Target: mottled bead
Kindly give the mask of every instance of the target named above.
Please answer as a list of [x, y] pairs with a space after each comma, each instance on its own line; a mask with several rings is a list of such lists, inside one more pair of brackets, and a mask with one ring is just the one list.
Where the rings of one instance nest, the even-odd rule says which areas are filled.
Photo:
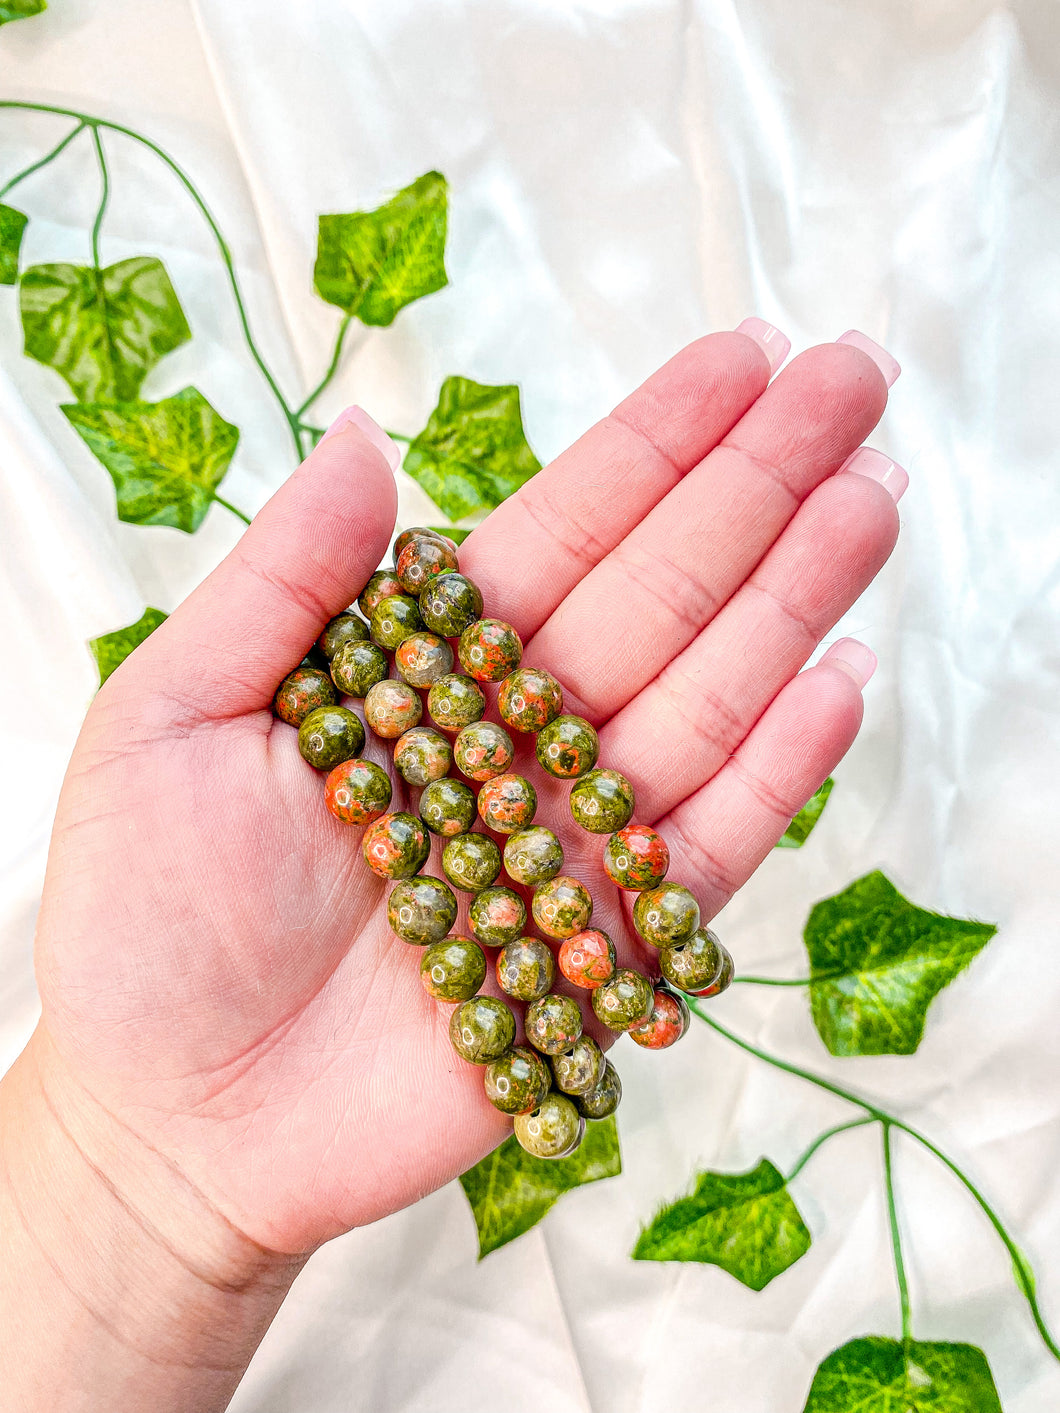
[[467, 627], [460, 636], [458, 647], [459, 660], [467, 674], [479, 681], [500, 681], [518, 667], [522, 652], [521, 640], [512, 626], [497, 619], [482, 618]]
[[276, 692], [273, 705], [277, 715], [288, 724], [299, 727], [311, 711], [321, 707], [335, 704], [337, 699], [334, 685], [326, 672], [317, 668], [300, 666], [290, 673], [282, 682]]
[[490, 887], [479, 893], [474, 899], [469, 910], [469, 922], [474, 935], [484, 945], [498, 947], [505, 946], [522, 936], [526, 927], [526, 910], [521, 898], [511, 890], [503, 887]]
[[324, 706], [316, 708], [305, 717], [298, 731], [298, 747], [301, 755], [308, 763], [318, 769], [329, 771], [342, 762], [359, 756], [365, 742], [364, 728], [358, 717], [351, 711], [340, 706]]
[[495, 841], [485, 834], [477, 833], [460, 833], [448, 840], [442, 853], [442, 870], [453, 886], [465, 892], [478, 893], [493, 884], [501, 870], [501, 852]]
[[559, 949], [557, 960], [561, 972], [570, 983], [581, 988], [591, 990], [611, 979], [616, 969], [616, 951], [611, 939], [604, 931], [589, 929], [577, 933], [563, 941]]
[[489, 721], [477, 721], [462, 729], [454, 742], [454, 758], [457, 766], [466, 777], [478, 781], [486, 781], [505, 773], [511, 766], [514, 756], [514, 748], [510, 735], [499, 725]]
[[387, 739], [397, 738], [417, 724], [422, 716], [422, 701], [417, 692], [407, 684], [396, 679], [385, 679], [371, 688], [364, 700], [364, 710], [367, 723], [377, 736]]
[[666, 881], [656, 887], [641, 892], [635, 902], [633, 915], [635, 927], [642, 938], [651, 945], [660, 948], [685, 940], [700, 926], [700, 908], [690, 890], [677, 883]]
[[395, 650], [407, 637], [424, 630], [424, 625], [415, 599], [404, 594], [395, 594], [384, 598], [373, 611], [370, 621], [370, 640], [378, 647], [391, 651]]
[[645, 825], [631, 825], [611, 835], [605, 846], [603, 857], [604, 870], [616, 886], [629, 891], [638, 891], [655, 888], [665, 876], [669, 865], [669, 850], [664, 840], [656, 831]]
[[534, 937], [522, 936], [504, 946], [496, 958], [496, 975], [498, 984], [505, 993], [520, 1001], [531, 1002], [547, 994], [551, 989], [554, 978], [555, 966], [553, 955], [545, 943]]
[[551, 1082], [551, 1076], [547, 1064], [538, 1053], [527, 1047], [515, 1047], [487, 1065], [484, 1078], [486, 1096], [492, 1104], [502, 1112], [511, 1115], [525, 1114], [537, 1108], [548, 1094]]
[[560, 875], [542, 884], [535, 890], [532, 900], [532, 913], [539, 929], [549, 937], [562, 940], [586, 929], [592, 915], [593, 901], [588, 889], [580, 882], [570, 877]]
[[364, 698], [375, 684], [387, 678], [389, 670], [387, 655], [372, 643], [347, 642], [340, 647], [331, 662], [331, 674], [337, 688], [344, 695], [354, 698]]
[[402, 811], [383, 815], [367, 827], [362, 842], [362, 850], [365, 861], [369, 868], [380, 877], [390, 879], [410, 879], [423, 867], [430, 853], [429, 836], [420, 819], [410, 813]]
[[563, 697], [560, 684], [549, 672], [536, 668], [522, 667], [511, 673], [502, 682], [498, 696], [498, 710], [506, 725], [519, 732], [528, 733], [539, 731], [556, 717], [562, 709]]
[[421, 594], [419, 601], [421, 615], [429, 630], [446, 638], [457, 638], [482, 615], [483, 607], [482, 593], [474, 583], [463, 575], [455, 572], [444, 574], [430, 580]]
[[394, 746], [394, 763], [404, 780], [413, 787], [420, 788], [446, 777], [452, 764], [452, 747], [448, 739], [439, 732], [429, 727], [417, 726], [405, 732], [399, 737]]
[[538, 733], [535, 746], [538, 762], [546, 772], [558, 778], [570, 779], [581, 777], [595, 766], [599, 753], [599, 740], [595, 730], [585, 719], [572, 715], [562, 715], [557, 717]]
[[469, 999], [477, 994], [485, 980], [487, 965], [483, 951], [474, 940], [453, 934], [428, 947], [421, 958], [420, 975], [424, 988], [434, 999], [445, 1002], [457, 1002]]
[[583, 1033], [570, 1050], [552, 1056], [551, 1065], [556, 1088], [569, 1095], [582, 1095], [595, 1088], [603, 1076], [606, 1061], [596, 1041]]
[[641, 1025], [632, 1028], [627, 1032], [637, 1044], [647, 1049], [665, 1049], [676, 1043], [686, 1032], [690, 1018], [687, 1004], [681, 996], [663, 988], [657, 988], [654, 993], [654, 1004], [649, 1018]]
[[575, 1102], [579, 1111], [585, 1118], [599, 1120], [609, 1117], [617, 1108], [622, 1098], [622, 1087], [618, 1072], [610, 1061], [605, 1059], [602, 1077], [594, 1088], [586, 1093], [576, 1097]]
[[697, 994], [702, 997], [707, 998], [719, 994], [728, 988], [734, 978], [734, 965], [733, 960], [727, 949], [721, 946], [721, 965], [718, 975], [712, 983]]
[[699, 928], [688, 939], [661, 949], [659, 956], [659, 968], [663, 976], [670, 984], [686, 994], [700, 995], [719, 978], [722, 968], [723, 950], [715, 934], [708, 928]]
[[411, 595], [419, 595], [430, 580], [436, 576], [457, 571], [459, 567], [456, 550], [438, 535], [413, 535], [402, 548], [396, 559], [396, 572], [405, 592]]
[[552, 1091], [544, 1097], [538, 1107], [528, 1113], [516, 1116], [514, 1120], [514, 1130], [518, 1143], [533, 1156], [546, 1159], [558, 1159], [571, 1155], [580, 1144], [584, 1133], [584, 1121], [571, 1099]]
[[552, 993], [537, 999], [528, 1006], [524, 1018], [524, 1026], [528, 1042], [539, 1051], [551, 1055], [559, 1054], [572, 1048], [582, 1033], [582, 1013], [577, 1003], [569, 997]]
[[332, 769], [325, 780], [325, 800], [328, 808], [343, 823], [360, 826], [369, 824], [385, 813], [392, 798], [392, 786], [388, 774], [374, 763], [363, 759], [353, 759], [341, 763]]
[[369, 642], [369, 627], [363, 619], [348, 610], [336, 616], [329, 621], [319, 638], [317, 645], [329, 661], [333, 658], [339, 649], [347, 642]]
[[482, 718], [486, 705], [485, 696], [479, 685], [470, 678], [461, 674], [452, 673], [440, 678], [432, 685], [428, 694], [428, 711], [433, 721], [443, 730], [459, 731]]
[[374, 610], [383, 599], [404, 593], [394, 568], [388, 568], [377, 571], [372, 575], [357, 601], [361, 613], [370, 621]]
[[615, 1032], [623, 1032], [643, 1023], [651, 1014], [654, 1002], [653, 986], [645, 976], [631, 969], [618, 969], [610, 980], [591, 992], [592, 1005], [597, 1018]]
[[453, 665], [453, 651], [445, 640], [432, 633], [421, 632], [413, 634], [402, 642], [395, 651], [395, 666], [404, 681], [416, 688], [428, 688], [441, 677], [449, 673]]
[[513, 1045], [516, 1029], [515, 1018], [510, 1008], [501, 1000], [488, 996], [478, 996], [460, 1003], [452, 1014], [449, 1030], [451, 1043], [461, 1057], [471, 1063], [486, 1064], [504, 1054]]
[[610, 833], [621, 829], [628, 824], [633, 815], [635, 803], [634, 791], [628, 780], [618, 772], [597, 767], [586, 774], [572, 786], [569, 801], [571, 814], [576, 823], [589, 832], [596, 834]]
[[457, 916], [457, 900], [450, 888], [440, 879], [425, 874], [397, 884], [389, 895], [387, 909], [388, 923], [397, 935], [410, 944], [424, 946], [440, 941], [448, 935]]
[[535, 887], [555, 877], [563, 867], [564, 855], [561, 843], [556, 835], [545, 827], [538, 826], [520, 831], [509, 838], [504, 845], [504, 862], [506, 870], [513, 881], [524, 886]]
[[455, 553], [457, 549], [456, 542], [441, 532], [429, 527], [415, 526], [402, 531], [396, 538], [393, 548], [393, 556], [396, 563], [406, 545], [416, 538], [420, 537], [440, 541], [449, 546]]
[[492, 779], [483, 785], [479, 793], [477, 805], [479, 815], [487, 827], [503, 834], [512, 834], [529, 826], [533, 819], [537, 806], [537, 796], [533, 786], [522, 776], [512, 773], [506, 773]]
[[452, 779], [440, 779], [431, 783], [424, 789], [419, 802], [420, 816], [430, 831], [445, 838], [451, 838], [470, 829], [475, 817], [476, 809], [475, 798], [469, 787], [462, 782]]

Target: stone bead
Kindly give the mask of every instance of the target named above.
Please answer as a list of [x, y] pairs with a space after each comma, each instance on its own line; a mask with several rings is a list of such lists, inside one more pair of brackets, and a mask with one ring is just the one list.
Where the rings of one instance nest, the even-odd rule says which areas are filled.
[[377, 606], [385, 598], [404, 593], [401, 584], [393, 567], [377, 571], [372, 575], [357, 601], [357, 605], [364, 617], [370, 621], [373, 613]]
[[499, 725], [489, 721], [476, 721], [461, 730], [454, 744], [454, 758], [457, 766], [464, 775], [476, 781], [487, 781], [508, 771], [514, 758], [514, 748], [510, 735]]
[[610, 833], [624, 828], [632, 818], [635, 804], [634, 791], [628, 780], [618, 772], [608, 769], [596, 768], [588, 772], [572, 786], [569, 799], [570, 810], [574, 821], [587, 831], [596, 834]]
[[445, 640], [432, 633], [419, 632], [405, 639], [395, 651], [395, 667], [404, 681], [416, 688], [428, 688], [441, 677], [449, 673], [453, 665], [453, 651]]
[[583, 989], [592, 990], [612, 978], [616, 967], [616, 951], [611, 938], [603, 931], [590, 929], [579, 932], [564, 940], [559, 950], [557, 960], [561, 972], [570, 983]]
[[422, 716], [422, 702], [417, 692], [407, 684], [396, 679], [386, 679], [372, 686], [365, 699], [364, 708], [366, 721], [375, 734], [385, 739], [397, 738], [416, 725]]
[[501, 684], [498, 697], [498, 710], [506, 725], [512, 729], [525, 733], [540, 731], [562, 711], [563, 697], [560, 684], [550, 673], [541, 669], [522, 667], [509, 674]]
[[505, 993], [520, 1001], [531, 1002], [547, 994], [551, 989], [554, 979], [555, 965], [552, 953], [545, 943], [534, 937], [522, 936], [504, 946], [496, 958], [496, 975], [498, 984]]
[[364, 698], [375, 684], [387, 678], [389, 670], [387, 655], [372, 643], [349, 642], [340, 646], [331, 662], [331, 676], [341, 694], [354, 698]]
[[572, 715], [562, 715], [557, 717], [538, 733], [535, 746], [538, 762], [547, 773], [558, 778], [571, 779], [581, 777], [595, 766], [599, 753], [599, 740], [595, 730], [585, 719]]
[[618, 969], [610, 980], [591, 992], [593, 1010], [600, 1021], [616, 1032], [625, 1032], [645, 1022], [651, 1014], [654, 1002], [653, 987], [646, 977], [632, 969]]
[[669, 865], [669, 850], [663, 839], [656, 831], [645, 825], [630, 825], [610, 836], [604, 849], [603, 866], [610, 880], [618, 887], [628, 891], [638, 891], [655, 888], [664, 878]]
[[605, 1059], [596, 1041], [583, 1033], [570, 1050], [552, 1056], [551, 1065], [556, 1088], [569, 1095], [582, 1095], [595, 1088], [604, 1075]]
[[506, 841], [504, 848], [504, 862], [506, 870], [513, 881], [524, 886], [535, 887], [554, 878], [562, 869], [564, 858], [562, 846], [557, 836], [548, 828], [537, 826], [517, 832]]
[[532, 900], [532, 913], [538, 927], [546, 936], [559, 940], [565, 939], [587, 928], [593, 909], [593, 900], [587, 888], [578, 880], [560, 875], [539, 886], [534, 892]]
[[367, 622], [349, 610], [332, 618], [328, 623], [318, 639], [317, 645], [329, 661], [334, 657], [339, 648], [348, 642], [369, 642], [369, 630]]
[[370, 640], [379, 648], [394, 651], [407, 637], [424, 630], [424, 625], [415, 599], [402, 593], [388, 596], [381, 601], [372, 613], [370, 621]]
[[366, 864], [377, 876], [388, 879], [406, 879], [416, 875], [426, 862], [430, 852], [430, 838], [421, 821], [413, 814], [403, 811], [383, 815], [367, 827], [362, 842], [362, 851]]
[[549, 1092], [551, 1077], [547, 1064], [538, 1053], [527, 1047], [515, 1047], [488, 1064], [484, 1075], [485, 1091], [490, 1102], [502, 1112], [511, 1115], [525, 1114], [537, 1108]]
[[656, 987], [651, 1015], [642, 1025], [634, 1027], [627, 1032], [637, 1044], [647, 1049], [661, 1049], [668, 1048], [682, 1038], [688, 1027], [690, 1016], [687, 1004], [681, 996], [667, 989]]
[[340, 706], [323, 706], [314, 709], [303, 720], [298, 733], [298, 747], [301, 755], [308, 763], [318, 769], [329, 771], [342, 762], [359, 756], [365, 744], [364, 726], [352, 711]]
[[513, 773], [506, 773], [490, 780], [483, 785], [479, 793], [477, 805], [479, 815], [487, 827], [499, 833], [510, 835], [531, 825], [537, 806], [537, 796], [533, 786], [523, 776]]
[[501, 870], [501, 855], [499, 847], [489, 836], [479, 833], [459, 833], [446, 843], [442, 857], [442, 870], [453, 886], [465, 892], [478, 893], [493, 884]]
[[663, 948], [659, 954], [659, 968], [663, 976], [670, 984], [686, 994], [701, 995], [721, 976], [723, 957], [723, 949], [716, 936], [709, 928], [699, 928], [687, 939]]
[[402, 531], [396, 538], [393, 549], [393, 556], [396, 563], [402, 551], [408, 543], [418, 536], [439, 541], [447, 545], [456, 553], [457, 547], [456, 542], [441, 532], [430, 527], [416, 526]]
[[478, 681], [501, 681], [519, 665], [522, 652], [521, 640], [512, 626], [497, 619], [482, 618], [468, 626], [459, 637], [458, 655], [465, 672]]
[[426, 992], [438, 1001], [457, 1002], [469, 999], [477, 994], [485, 979], [487, 968], [485, 956], [478, 944], [471, 939], [454, 934], [428, 947], [422, 957], [420, 965], [421, 980]]
[[584, 1133], [585, 1123], [571, 1099], [551, 1091], [533, 1111], [515, 1117], [513, 1126], [517, 1141], [532, 1156], [547, 1159], [558, 1159], [571, 1155], [580, 1144]]
[[325, 802], [333, 814], [343, 823], [360, 826], [369, 824], [385, 813], [392, 798], [392, 786], [388, 774], [374, 763], [363, 759], [353, 759], [341, 763], [332, 769], [325, 780]]
[[635, 928], [644, 941], [658, 949], [688, 939], [700, 924], [700, 908], [691, 892], [684, 886], [667, 880], [656, 887], [641, 892], [635, 902], [633, 915]]
[[290, 673], [281, 683], [274, 697], [274, 709], [277, 715], [289, 724], [299, 728], [311, 711], [324, 706], [334, 705], [337, 700], [334, 686], [328, 674], [319, 668], [300, 666]]
[[440, 678], [431, 686], [428, 696], [428, 712], [439, 728], [450, 731], [459, 731], [471, 724], [480, 720], [484, 713], [486, 704], [484, 693], [474, 680], [461, 674], [451, 673]]
[[596, 1120], [604, 1119], [614, 1113], [620, 1103], [622, 1095], [621, 1081], [616, 1069], [609, 1060], [605, 1059], [603, 1074], [597, 1085], [585, 1094], [576, 1097], [575, 1102], [579, 1111], [586, 1118]]
[[486, 946], [501, 947], [514, 941], [524, 934], [526, 926], [526, 910], [521, 898], [511, 890], [503, 887], [490, 887], [479, 893], [474, 899], [469, 910], [469, 922], [475, 937]]
[[524, 1026], [528, 1042], [539, 1051], [551, 1055], [557, 1055], [572, 1048], [582, 1033], [582, 1015], [580, 1007], [571, 997], [552, 993], [535, 1000], [527, 1008], [524, 1019]]
[[727, 949], [722, 946], [720, 950], [721, 954], [721, 968], [714, 982], [698, 993], [701, 997], [706, 998], [719, 994], [728, 988], [734, 978], [734, 965], [733, 960]]
[[394, 764], [407, 784], [417, 788], [421, 788], [446, 777], [452, 764], [452, 747], [448, 739], [439, 732], [429, 727], [416, 726], [400, 735], [394, 746]]
[[419, 810], [421, 818], [431, 832], [447, 839], [468, 831], [475, 817], [476, 809], [475, 798], [469, 787], [462, 782], [452, 779], [441, 779], [431, 783], [424, 789], [419, 802]]
[[419, 601], [421, 615], [429, 630], [446, 638], [457, 638], [473, 623], [480, 618], [483, 610], [483, 597], [477, 586], [463, 574], [453, 572], [444, 574], [430, 580], [421, 594]]
[[426, 946], [444, 939], [451, 930], [457, 914], [457, 900], [450, 888], [440, 879], [426, 875], [420, 875], [407, 881], [396, 884], [388, 899], [387, 912], [389, 924], [396, 934], [410, 944]]
[[478, 996], [460, 1003], [452, 1014], [449, 1030], [451, 1042], [460, 1056], [470, 1063], [487, 1064], [503, 1055], [514, 1043], [516, 1029], [515, 1018], [510, 1008], [501, 1000], [488, 996]]
[[457, 554], [451, 543], [446, 543], [440, 536], [416, 534], [412, 536], [403, 546], [396, 559], [396, 572], [406, 594], [418, 596], [430, 580], [436, 576], [457, 571], [459, 567]]

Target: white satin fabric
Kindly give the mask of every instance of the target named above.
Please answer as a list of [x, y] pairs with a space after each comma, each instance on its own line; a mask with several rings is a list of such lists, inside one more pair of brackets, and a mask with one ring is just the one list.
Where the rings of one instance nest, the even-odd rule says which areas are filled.
[[[834, 635], [858, 634], [880, 654], [862, 731], [811, 844], [772, 857], [718, 922], [744, 969], [793, 975], [802, 969], [800, 929], [812, 902], [877, 866], [923, 906], [1000, 923], [997, 940], [936, 1003], [918, 1057], [830, 1061], [817, 1040], [799, 992], [735, 990], [716, 1012], [747, 1036], [895, 1106], [968, 1164], [1035, 1260], [1047, 1314], [1060, 1327], [1060, 980], [1057, 966], [1060, 647], [1060, 476], [1054, 451], [1060, 305], [1057, 242], [1059, 44], [1052, 0], [799, 0], [151, 0], [54, 0], [46, 16], [0, 30], [3, 94], [86, 107], [149, 132], [195, 175], [233, 243], [259, 338], [287, 389], [307, 389], [323, 371], [337, 317], [310, 289], [317, 212], [366, 208], [432, 166], [453, 183], [448, 289], [405, 310], [391, 330], [359, 330], [322, 414], [358, 400], [386, 425], [415, 431], [448, 373], [521, 385], [529, 437], [547, 460], [685, 341], [755, 311], [786, 330], [797, 349], [855, 326], [886, 343], [905, 368], [874, 442], [910, 469], [899, 550]], [[234, 1398], [237, 1413], [670, 1413], [799, 1413], [815, 1364], [850, 1336], [898, 1331], [877, 1139], [869, 1129], [842, 1137], [816, 1157], [795, 1186], [815, 1243], [810, 1253], [759, 1296], [714, 1268], [629, 1262], [638, 1227], [702, 1165], [741, 1170], [766, 1153], [783, 1168], [844, 1108], [727, 1047], [702, 1028], [662, 1059], [622, 1045], [624, 1176], [568, 1196], [529, 1236], [476, 1265], [473, 1224], [458, 1186], [320, 1251], [296, 1285]], [[237, 523], [215, 508], [198, 536], [118, 524], [109, 479], [56, 411], [65, 389], [53, 373], [22, 358], [12, 292], [0, 291], [0, 435], [4, 693], [0, 1045], [10, 1062], [36, 1019], [30, 942], [55, 796], [96, 676], [84, 640], [179, 601], [237, 539]], [[193, 380], [244, 433], [225, 495], [254, 511], [291, 468], [285, 429], [247, 358], [210, 237], [177, 186], [151, 158], [115, 141], [104, 259], [155, 251], [169, 266], [196, 336], [149, 377], [146, 394], [161, 397]], [[983, 1345], [1008, 1413], [1056, 1413], [1060, 1370], [1044, 1356], [1001, 1249], [976, 1209], [936, 1165], [902, 1141], [897, 1156], [917, 1336]], [[97, 193], [90, 154], [83, 146], [16, 194], [32, 215], [26, 258], [83, 260]], [[0, 113], [0, 167], [6, 176], [58, 139], [59, 120]], [[406, 524], [428, 504], [403, 484]]]

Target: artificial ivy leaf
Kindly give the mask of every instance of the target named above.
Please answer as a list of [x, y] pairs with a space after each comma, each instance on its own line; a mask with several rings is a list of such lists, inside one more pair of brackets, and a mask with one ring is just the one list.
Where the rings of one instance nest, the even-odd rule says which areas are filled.
[[428, 172], [374, 211], [320, 216], [314, 284], [321, 297], [369, 325], [388, 326], [404, 306], [447, 285], [444, 259], [447, 222], [447, 182], [439, 172]]
[[28, 217], [16, 208], [0, 203], [0, 284], [13, 285], [17, 283], [20, 248], [24, 231], [28, 223]]
[[0, 25], [13, 21], [30, 17], [44, 12], [47, 7], [46, 0], [0, 0]]
[[814, 1023], [828, 1050], [835, 1056], [914, 1053], [920, 1043], [930, 1001], [971, 962], [997, 930], [993, 925], [945, 916], [915, 906], [903, 897], [883, 873], [876, 871], [854, 882], [842, 892], [815, 905], [803, 931], [811, 966], [810, 998]]
[[446, 536], [459, 546], [467, 537], [471, 533], [470, 529], [459, 528], [452, 526], [434, 526], [428, 527]]
[[873, 1336], [852, 1340], [829, 1355], [817, 1369], [802, 1413], [913, 1413], [1002, 1413], [1001, 1403], [986, 1359], [980, 1348], [965, 1344], [911, 1341], [906, 1349], [899, 1341]]
[[801, 1257], [811, 1246], [811, 1237], [799, 1211], [788, 1192], [783, 1175], [764, 1157], [754, 1169], [740, 1175], [701, 1171], [692, 1194], [663, 1207], [639, 1237], [632, 1253], [634, 1259], [664, 1261], [693, 1261], [717, 1265], [757, 1292]]
[[584, 1139], [575, 1153], [566, 1159], [550, 1160], [535, 1158], [522, 1149], [513, 1135], [504, 1141], [496, 1150], [459, 1179], [470, 1203], [478, 1231], [479, 1259], [526, 1232], [545, 1216], [562, 1194], [576, 1187], [621, 1173], [621, 1156], [614, 1117], [588, 1124]]
[[541, 468], [526, 439], [521, 418], [519, 390], [516, 385], [484, 385], [454, 375], [443, 382], [437, 405], [423, 431], [413, 440], [404, 459], [404, 470], [410, 474], [451, 520], [458, 520], [475, 511], [494, 508], [514, 492]]
[[89, 645], [96, 661], [100, 676], [100, 686], [138, 645], [143, 641], [169, 616], [160, 610], [148, 606], [139, 620], [126, 627], [90, 640]]
[[26, 354], [57, 370], [80, 402], [125, 401], [136, 398], [146, 375], [164, 355], [190, 339], [190, 329], [163, 264], [155, 257], [133, 257], [100, 270], [67, 264], [42, 264], [24, 270], [20, 284], [20, 302]]
[[780, 848], [800, 848], [812, 832], [822, 814], [835, 782], [832, 777], [828, 777], [803, 808], [796, 815], [775, 847]]
[[223, 419], [197, 389], [189, 387], [172, 397], [156, 403], [134, 401], [67, 404], [61, 409], [86, 443], [110, 473], [116, 488], [118, 517], [125, 522], [144, 525], [168, 525], [190, 533], [199, 527], [233, 456], [239, 437], [238, 428]]

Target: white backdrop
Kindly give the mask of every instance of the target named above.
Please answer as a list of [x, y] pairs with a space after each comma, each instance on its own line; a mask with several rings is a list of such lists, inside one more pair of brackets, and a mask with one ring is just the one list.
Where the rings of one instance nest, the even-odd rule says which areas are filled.
[[[54, 0], [46, 16], [0, 30], [2, 95], [83, 107], [146, 131], [181, 160], [207, 194], [234, 246], [260, 341], [292, 394], [320, 377], [338, 316], [310, 291], [317, 212], [367, 208], [432, 166], [453, 184], [448, 289], [403, 311], [393, 329], [360, 332], [322, 413], [359, 400], [385, 425], [416, 431], [447, 373], [521, 384], [529, 438], [547, 460], [686, 340], [758, 312], [803, 346], [857, 326], [887, 344], [905, 368], [875, 442], [911, 470], [901, 545], [879, 581], [831, 636], [859, 634], [880, 654], [863, 728], [812, 843], [770, 859], [718, 923], [744, 969], [798, 974], [801, 927], [811, 903], [877, 866], [922, 906], [998, 922], [999, 937], [934, 1007], [918, 1057], [830, 1061], [815, 1036], [800, 992], [734, 989], [716, 1013], [745, 1034], [898, 1107], [962, 1159], [996, 1201], [1039, 1268], [1045, 1309], [1060, 1326], [1058, 911], [1060, 488], [1054, 446], [1060, 312], [1057, 223], [1060, 56], [1052, 0], [746, 0], [252, 0]], [[530, 1235], [476, 1266], [474, 1227], [458, 1186], [320, 1251], [298, 1282], [235, 1397], [237, 1413], [533, 1413], [799, 1412], [815, 1364], [847, 1337], [898, 1330], [876, 1140], [868, 1130], [837, 1139], [795, 1184], [815, 1247], [760, 1296], [713, 1268], [628, 1261], [639, 1226], [703, 1164], [737, 1170], [768, 1154], [783, 1169], [841, 1109], [812, 1090], [740, 1056], [701, 1028], [664, 1059], [622, 1047], [624, 1176], [572, 1194]], [[238, 525], [216, 507], [198, 536], [118, 524], [109, 480], [56, 410], [65, 388], [51, 371], [21, 358], [13, 292], [0, 290], [0, 622], [4, 666], [0, 1059], [10, 1062], [36, 1020], [30, 944], [55, 796], [96, 676], [84, 640], [137, 618], [145, 603], [171, 609], [235, 541]], [[247, 359], [210, 236], [178, 188], [150, 156], [114, 143], [115, 195], [103, 235], [106, 261], [150, 251], [167, 262], [195, 335], [149, 377], [144, 394], [159, 398], [193, 381], [244, 434], [224, 493], [254, 511], [290, 469], [286, 432]], [[1001, 1250], [972, 1204], [916, 1150], [897, 1145], [917, 1337], [967, 1340], [985, 1347], [1008, 1413], [1056, 1413], [1060, 1370], [1044, 1356]], [[84, 260], [97, 195], [90, 151], [79, 144], [13, 198], [32, 213], [25, 258]], [[58, 139], [60, 121], [0, 112], [0, 181]], [[419, 519], [426, 504], [405, 484], [404, 519]]]

